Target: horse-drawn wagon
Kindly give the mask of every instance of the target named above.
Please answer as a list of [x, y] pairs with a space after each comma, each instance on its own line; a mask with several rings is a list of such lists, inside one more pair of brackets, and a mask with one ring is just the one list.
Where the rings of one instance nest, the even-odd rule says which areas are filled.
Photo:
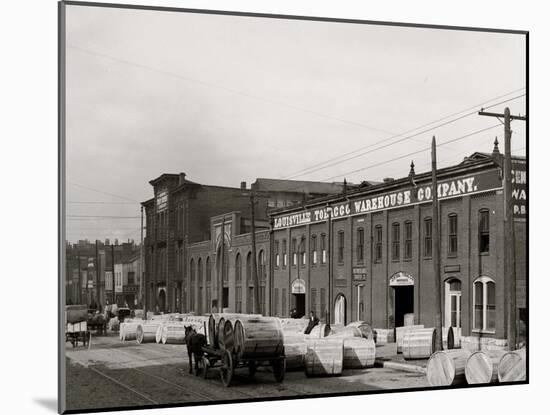
[[81, 341], [85, 347], [88, 342], [90, 335], [87, 322], [88, 312], [86, 305], [68, 305], [65, 309], [65, 335], [66, 341], [70, 342], [74, 347], [78, 346], [78, 342]]
[[283, 382], [285, 373], [285, 362], [283, 334], [279, 320], [273, 317], [264, 317], [256, 315], [230, 314], [211, 314], [208, 324], [208, 329], [204, 329], [208, 334], [208, 343], [201, 348], [201, 353], [195, 355], [195, 359], [202, 355], [199, 364], [203, 377], [206, 377], [210, 368], [219, 367], [221, 380], [224, 386], [230, 386], [236, 369], [247, 368], [249, 376], [254, 376], [258, 367], [264, 366], [271, 367], [272, 371], [277, 382]]

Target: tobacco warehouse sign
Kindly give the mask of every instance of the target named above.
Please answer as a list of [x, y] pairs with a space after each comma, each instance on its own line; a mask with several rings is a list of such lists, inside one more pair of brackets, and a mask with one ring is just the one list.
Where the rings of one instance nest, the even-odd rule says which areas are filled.
[[[298, 213], [279, 216], [274, 219], [274, 228], [278, 229], [325, 221], [330, 217], [334, 219], [366, 213], [412, 205], [432, 200], [432, 185], [425, 185], [415, 188], [411, 187], [408, 189], [384, 193], [377, 196], [360, 198], [326, 207], [322, 207], [306, 210]], [[451, 180], [444, 180], [438, 183], [438, 198], [445, 199], [501, 188], [502, 184], [496, 171], [490, 171]]]

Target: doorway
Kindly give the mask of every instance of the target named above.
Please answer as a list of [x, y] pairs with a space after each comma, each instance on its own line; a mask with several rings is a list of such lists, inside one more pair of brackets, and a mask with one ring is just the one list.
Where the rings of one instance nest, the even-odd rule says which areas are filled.
[[338, 324], [345, 325], [346, 323], [346, 301], [344, 295], [340, 294], [339, 294], [336, 299], [335, 303], [334, 314], [334, 324]]
[[304, 316], [306, 311], [305, 308], [305, 294], [293, 294], [293, 301], [294, 307], [292, 308], [295, 308], [297, 312], [297, 317], [300, 318]]
[[222, 308], [227, 308], [229, 305], [229, 288], [227, 287], [223, 287], [222, 292]]
[[158, 303], [159, 311], [164, 313], [165, 311], [166, 313], [166, 294], [164, 289], [162, 289], [159, 291], [158, 298]]
[[394, 300], [395, 308], [394, 313], [395, 323], [395, 327], [400, 327], [404, 326], [404, 315], [414, 313], [414, 286], [410, 285], [406, 286], [397, 286], [393, 287], [394, 291], [395, 301]]

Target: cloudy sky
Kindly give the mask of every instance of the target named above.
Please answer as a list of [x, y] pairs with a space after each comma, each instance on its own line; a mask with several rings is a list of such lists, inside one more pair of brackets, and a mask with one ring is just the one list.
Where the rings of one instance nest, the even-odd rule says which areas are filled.
[[[234, 186], [263, 177], [355, 182], [405, 176], [413, 159], [418, 173], [429, 169], [429, 144], [433, 134], [438, 141], [439, 166], [451, 165], [475, 151], [490, 151], [496, 135], [503, 145], [503, 128], [497, 119], [475, 114], [482, 106], [499, 113], [508, 105], [513, 113], [525, 115], [525, 39], [523, 35], [212, 15], [75, 6], [67, 6], [66, 35], [66, 74], [67, 104], [66, 123], [67, 239], [140, 239], [139, 202], [152, 198], [152, 188], [147, 182], [163, 173], [186, 172], [189, 179], [201, 183]], [[512, 148], [515, 154], [525, 155], [525, 123], [514, 121]]]

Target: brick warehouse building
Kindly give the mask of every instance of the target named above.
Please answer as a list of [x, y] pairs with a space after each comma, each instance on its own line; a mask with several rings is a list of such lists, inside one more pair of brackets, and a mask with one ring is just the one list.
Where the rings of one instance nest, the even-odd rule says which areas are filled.
[[[355, 320], [364, 320], [379, 328], [391, 328], [403, 325], [405, 314], [414, 313], [414, 323], [433, 327], [435, 320], [434, 285], [432, 254], [433, 246], [431, 188], [431, 173], [416, 175], [412, 165], [409, 177], [376, 185], [353, 189], [342, 194], [310, 201], [299, 207], [280, 209], [270, 214], [273, 221], [272, 315], [288, 316], [289, 309], [296, 307], [301, 314], [311, 310], [334, 323], [348, 323]], [[462, 336], [505, 338], [504, 235], [502, 157], [495, 142], [493, 154], [475, 153], [458, 165], [438, 170], [438, 192], [440, 199], [441, 275], [443, 323], [445, 327], [457, 327]], [[517, 315], [526, 323], [526, 169], [524, 158], [514, 158], [514, 218], [516, 241]]]
[[[215, 283], [208, 283], [213, 292], [203, 287], [204, 293], [199, 296], [199, 279], [196, 286], [192, 285], [193, 269], [200, 264], [200, 280], [207, 284], [202, 272], [218, 269], [216, 263], [216, 258], [219, 242], [212, 238], [221, 228], [221, 223], [216, 226], [212, 225], [212, 217], [229, 212], [237, 212], [233, 214], [228, 214], [227, 249], [231, 249], [232, 235], [250, 232], [250, 219], [240, 213], [250, 214], [249, 192], [244, 181], [236, 188], [200, 184], [187, 179], [185, 173], [179, 174], [164, 174], [149, 182], [153, 187], [154, 197], [142, 203], [145, 213], [144, 259], [145, 263], [144, 288], [144, 305], [146, 309], [164, 312], [175, 311], [185, 311], [200, 306], [202, 311], [206, 312], [218, 306], [218, 299], [224, 295], [224, 291]], [[342, 189], [342, 184], [264, 179], [259, 178], [251, 186], [257, 197], [256, 213], [258, 220], [257, 229], [268, 228], [267, 215], [268, 208], [286, 206], [301, 203], [305, 200], [321, 196], [340, 193]], [[226, 290], [226, 299], [233, 299], [235, 294], [234, 290]], [[267, 262], [268, 246], [263, 253]], [[195, 257], [197, 252], [201, 252], [201, 258]], [[264, 238], [260, 233], [257, 242]], [[239, 242], [245, 237], [235, 238]], [[228, 254], [227, 260], [232, 261]]]

